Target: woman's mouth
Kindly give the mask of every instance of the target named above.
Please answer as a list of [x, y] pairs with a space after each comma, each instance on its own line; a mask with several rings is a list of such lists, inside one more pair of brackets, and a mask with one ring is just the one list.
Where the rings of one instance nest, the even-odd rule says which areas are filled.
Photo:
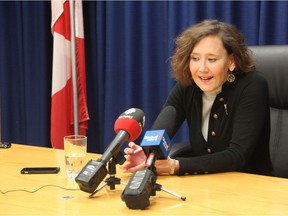
[[207, 77], [199, 76], [200, 79], [204, 81], [208, 81], [212, 79], [214, 77], [211, 76]]

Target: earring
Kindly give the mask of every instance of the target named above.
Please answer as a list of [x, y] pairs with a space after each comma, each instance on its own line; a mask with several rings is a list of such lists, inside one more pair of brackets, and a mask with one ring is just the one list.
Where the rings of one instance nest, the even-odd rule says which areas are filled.
[[231, 83], [235, 81], [235, 76], [229, 69], [227, 77], [227, 81]]

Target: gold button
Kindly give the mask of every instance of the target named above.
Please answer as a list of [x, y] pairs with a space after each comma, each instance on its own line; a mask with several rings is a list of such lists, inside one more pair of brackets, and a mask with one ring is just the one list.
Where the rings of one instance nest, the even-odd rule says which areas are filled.
[[211, 153], [211, 149], [208, 148], [207, 151], [209, 153]]
[[222, 102], [224, 101], [224, 98], [219, 98], [219, 101]]
[[216, 134], [213, 130], [211, 133], [212, 136], [216, 136]]
[[214, 119], [218, 119], [218, 115], [216, 114], [214, 114], [213, 117]]

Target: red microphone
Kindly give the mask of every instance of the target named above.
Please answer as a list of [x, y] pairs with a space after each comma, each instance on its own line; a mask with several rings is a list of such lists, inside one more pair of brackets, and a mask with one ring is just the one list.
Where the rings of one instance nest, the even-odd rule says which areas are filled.
[[81, 190], [90, 193], [94, 192], [98, 186], [104, 179], [108, 172], [106, 166], [107, 162], [113, 157], [117, 163], [122, 164], [125, 162], [125, 158], [120, 149], [121, 145], [126, 141], [132, 141], [138, 138], [141, 133], [144, 126], [145, 120], [144, 112], [142, 110], [135, 108], [131, 108], [126, 111], [119, 116], [114, 125], [114, 129], [117, 134], [103, 154], [102, 157], [96, 160], [90, 160], [80, 172], [75, 179], [79, 186]]
[[120, 146], [126, 141], [132, 141], [138, 138], [142, 131], [142, 129], [145, 123], [145, 118], [144, 113], [141, 109], [135, 108], [130, 108], [120, 115], [117, 120], [116, 120], [114, 125], [114, 129], [117, 135], [116, 136], [105, 151], [102, 156], [102, 161], [107, 162], [112, 156], [117, 154], [120, 150]]
[[142, 110], [136, 108], [132, 108], [127, 110], [119, 116], [114, 125], [114, 130], [117, 135], [121, 130], [127, 132], [129, 136], [127, 140], [130, 142], [136, 140], [140, 135], [144, 126], [145, 122], [145, 118], [144, 113]]

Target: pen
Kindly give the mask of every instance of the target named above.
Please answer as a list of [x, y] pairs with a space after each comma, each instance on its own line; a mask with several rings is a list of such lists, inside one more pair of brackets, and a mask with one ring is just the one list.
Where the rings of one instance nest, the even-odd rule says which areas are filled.
[[136, 149], [136, 151], [135, 149], [133, 153], [125, 155], [124, 157], [127, 158], [128, 155], [132, 155], [137, 153], [143, 150], [141, 147], [139, 148]]
[[135, 150], [134, 151], [134, 152], [130, 155], [135, 154], [143, 150], [142, 148], [138, 148]]

